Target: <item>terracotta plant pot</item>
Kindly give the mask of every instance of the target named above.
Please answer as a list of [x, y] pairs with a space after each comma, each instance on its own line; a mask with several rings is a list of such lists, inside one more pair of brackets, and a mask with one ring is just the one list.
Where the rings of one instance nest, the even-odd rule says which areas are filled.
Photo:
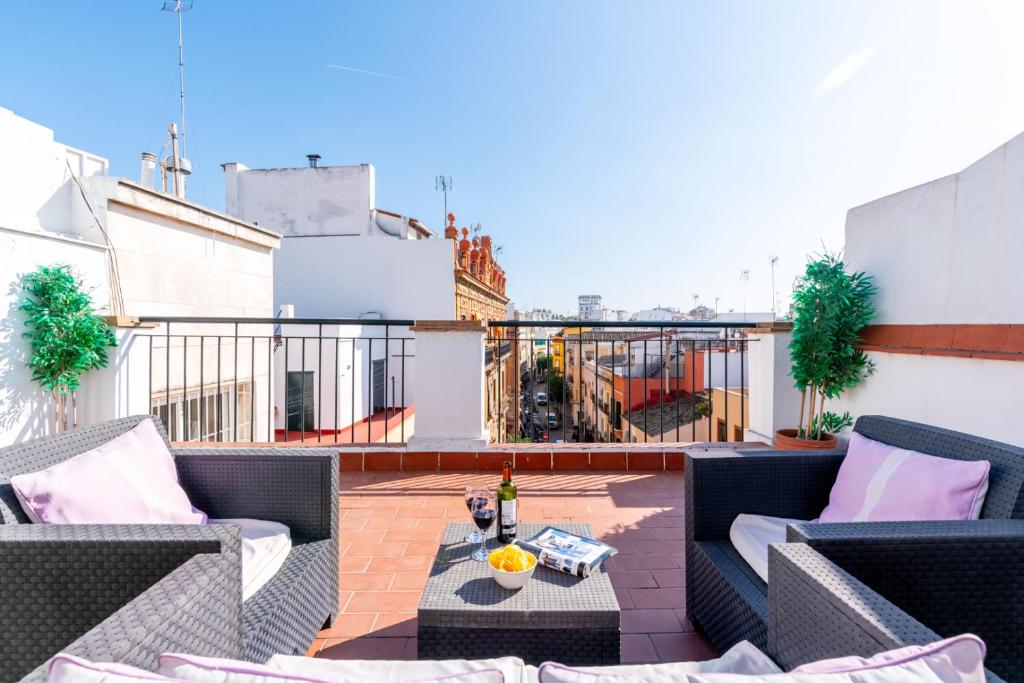
[[828, 450], [837, 448], [837, 437], [831, 434], [823, 434], [822, 440], [812, 439], [797, 438], [798, 429], [783, 429], [776, 432], [774, 442], [774, 449], [782, 451], [801, 450]]

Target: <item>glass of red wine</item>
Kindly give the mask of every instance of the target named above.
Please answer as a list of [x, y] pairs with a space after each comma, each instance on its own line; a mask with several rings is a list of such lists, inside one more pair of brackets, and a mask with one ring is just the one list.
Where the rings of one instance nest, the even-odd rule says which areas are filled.
[[[489, 493], [489, 491], [473, 485], [467, 485], [465, 489], [465, 503], [471, 515], [475, 509]], [[480, 543], [482, 539], [482, 535], [478, 529], [473, 529], [471, 533], [465, 538], [465, 542], [472, 544]]]
[[471, 556], [473, 560], [482, 562], [487, 561], [488, 554], [485, 548], [486, 533], [494, 523], [497, 515], [495, 492], [485, 491], [481, 497], [476, 499], [472, 512], [473, 520], [477, 527], [481, 531], [480, 546]]

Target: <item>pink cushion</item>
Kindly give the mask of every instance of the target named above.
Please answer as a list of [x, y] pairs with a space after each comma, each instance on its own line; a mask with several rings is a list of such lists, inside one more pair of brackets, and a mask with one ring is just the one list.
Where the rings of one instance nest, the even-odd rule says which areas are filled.
[[150, 419], [145, 419], [129, 431], [98, 447], [41, 471], [12, 477], [11, 484], [27, 516], [35, 523], [68, 524], [203, 524], [207, 516], [194, 508], [179, 483], [172, 455]]
[[817, 521], [824, 523], [835, 522], [935, 520], [962, 520], [978, 518], [987, 492], [990, 463], [986, 461], [963, 461], [937, 457], [895, 447], [869, 439], [854, 431], [850, 441], [848, 451], [830, 494], [829, 503]]
[[986, 653], [984, 642], [974, 635], [967, 634], [944, 640], [923, 645], [914, 645], [880, 653], [868, 658], [853, 656], [818, 661], [797, 667], [791, 673], [804, 673], [819, 674], [853, 672], [892, 666], [897, 666], [902, 663], [937, 656], [950, 658], [959, 670], [972, 669], [983, 661]]

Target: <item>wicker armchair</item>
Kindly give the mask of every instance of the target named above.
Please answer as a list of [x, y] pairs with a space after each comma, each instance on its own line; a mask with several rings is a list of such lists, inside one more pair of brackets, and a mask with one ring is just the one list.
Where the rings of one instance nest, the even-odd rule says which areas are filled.
[[[177, 651], [262, 662], [275, 653], [304, 654], [319, 629], [336, 617], [338, 606], [338, 455], [331, 449], [187, 448], [173, 451], [180, 480], [194, 505], [214, 518], [256, 518], [280, 522], [290, 527], [293, 547], [281, 570], [251, 598], [242, 603], [239, 529], [231, 525], [33, 525], [24, 514], [9, 483], [13, 475], [41, 470], [106, 442], [135, 426], [148, 416], [134, 416], [0, 449], [0, 604], [0, 680], [45, 681], [45, 662], [59, 650], [97, 661], [116, 661], [152, 669], [160, 652]], [[165, 440], [164, 428], [153, 418]]]
[[[1024, 521], [1010, 521], [1024, 518], [1024, 449], [927, 425], [878, 416], [864, 416], [853, 429], [868, 438], [941, 457], [991, 461], [989, 489], [980, 520], [963, 522], [799, 524], [787, 528], [787, 540], [804, 542], [943, 637], [971, 631], [982, 637], [988, 646], [990, 668], [1010, 680], [1024, 679], [1024, 640], [1019, 635], [1024, 613], [1024, 582], [1018, 568], [1024, 564]], [[748, 513], [800, 519], [815, 519], [826, 505], [845, 452], [814, 452], [734, 451], [691, 449], [686, 452], [685, 475], [686, 535], [686, 597], [688, 613], [721, 651], [744, 639], [767, 648], [770, 607], [769, 588], [736, 552], [729, 540], [729, 528], [738, 513]]]

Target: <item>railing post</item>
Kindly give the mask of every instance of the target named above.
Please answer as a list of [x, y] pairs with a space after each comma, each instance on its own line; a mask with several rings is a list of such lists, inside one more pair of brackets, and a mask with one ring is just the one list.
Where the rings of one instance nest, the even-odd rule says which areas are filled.
[[485, 408], [485, 328], [482, 321], [418, 321], [410, 328], [415, 335], [416, 354], [415, 391], [415, 433], [408, 440], [409, 450], [474, 450], [485, 447], [488, 441]]
[[760, 441], [772, 445], [776, 430], [796, 427], [799, 411], [800, 395], [795, 388], [790, 373], [791, 364], [788, 349], [791, 333], [788, 325], [777, 325], [770, 328], [759, 328], [748, 333], [749, 395], [749, 426], [745, 433], [745, 441]]

